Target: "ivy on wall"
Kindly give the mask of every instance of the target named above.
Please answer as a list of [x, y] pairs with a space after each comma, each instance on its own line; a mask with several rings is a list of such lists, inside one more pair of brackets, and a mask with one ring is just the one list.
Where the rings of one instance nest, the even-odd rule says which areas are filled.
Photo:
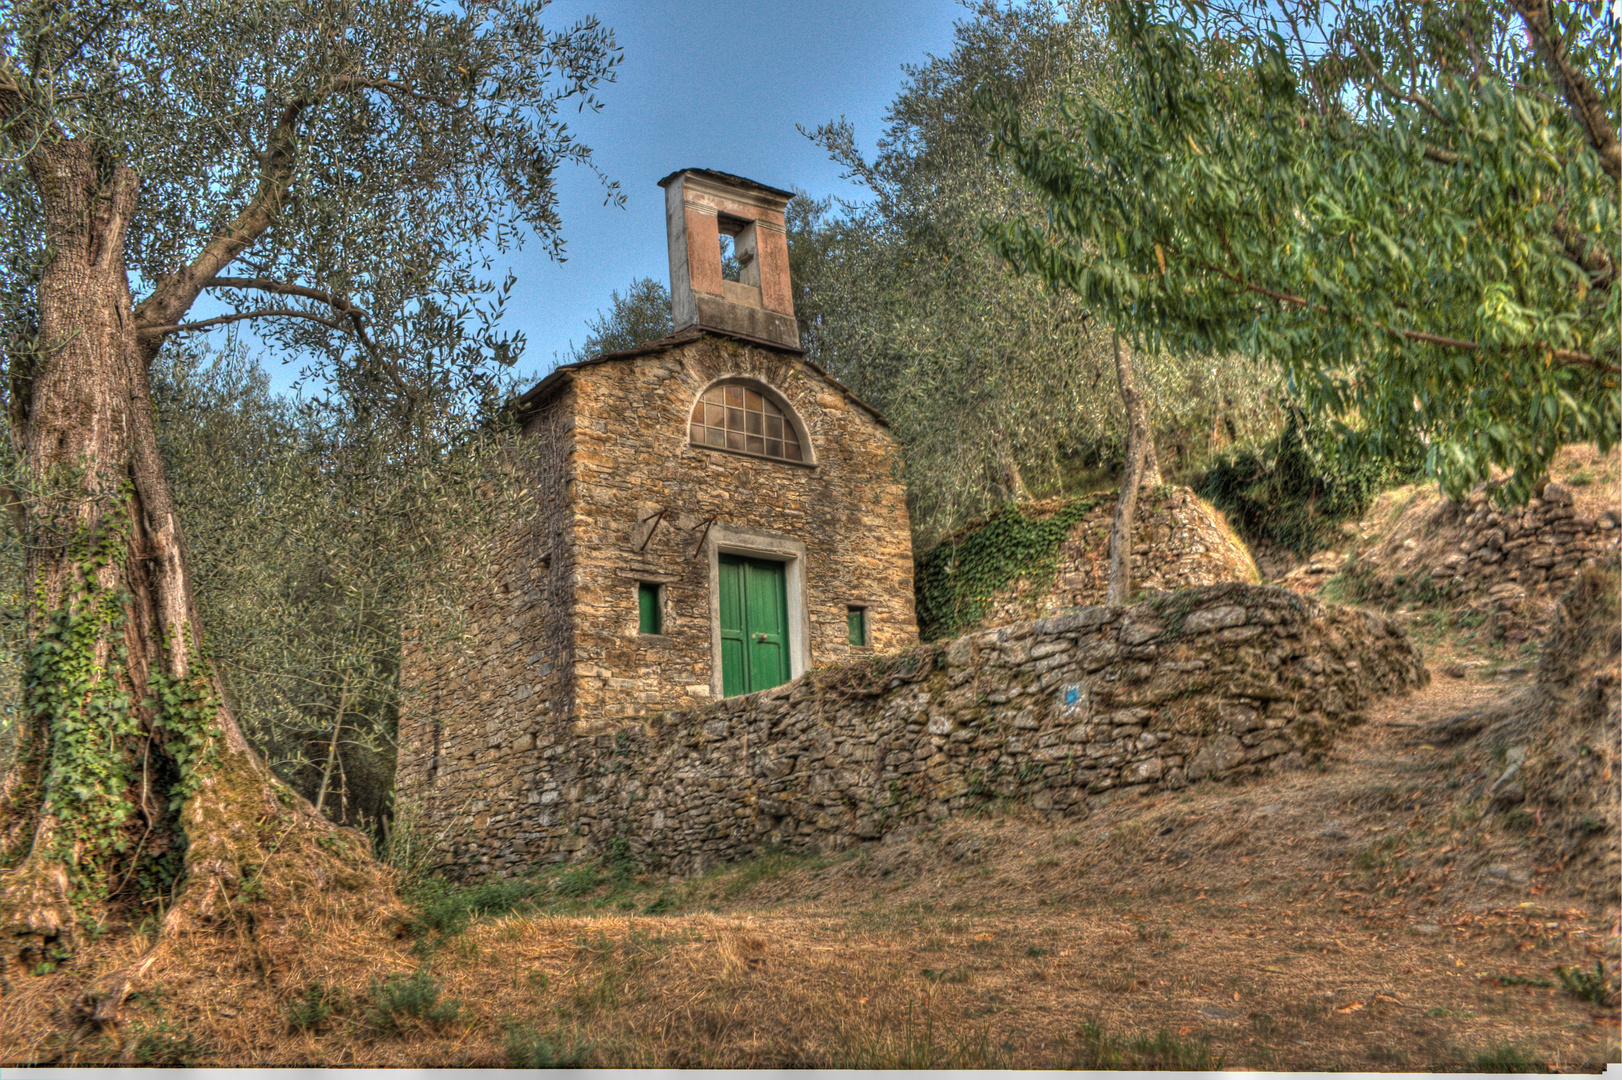
[[985, 521], [961, 531], [916, 559], [915, 580], [918, 626], [921, 638], [927, 641], [956, 636], [983, 617], [995, 593], [1021, 577], [1044, 584], [1057, 574], [1059, 553], [1073, 526], [1093, 509], [1113, 496], [1097, 494], [1067, 500], [1056, 513], [1029, 512], [1017, 505], [1009, 505]]

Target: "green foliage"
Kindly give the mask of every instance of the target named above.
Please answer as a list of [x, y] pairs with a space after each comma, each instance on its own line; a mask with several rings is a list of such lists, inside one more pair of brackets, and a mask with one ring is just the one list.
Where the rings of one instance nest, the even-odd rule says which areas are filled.
[[185, 680], [175, 678], [162, 671], [149, 672], [148, 687], [152, 695], [145, 703], [165, 737], [165, 749], [179, 773], [178, 781], [171, 786], [169, 809], [176, 812], [197, 789], [202, 779], [197, 766], [203, 758], [213, 753], [211, 738], [218, 702], [214, 697], [208, 665], [199, 662]]
[[[1106, 91], [1110, 52], [1091, 13], [1077, 5], [979, 3], [957, 25], [952, 52], [906, 70], [906, 81], [890, 107], [876, 156], [865, 157], [848, 122], [832, 122], [807, 133], [865, 190], [861, 205], [797, 198], [790, 204], [789, 239], [802, 337], [812, 356], [887, 417], [904, 448], [911, 517], [921, 545], [1030, 491], [1060, 489], [1073, 456], [1116, 462], [1124, 457], [1125, 427], [1108, 327], [1078, 297], [1014, 273], [982, 236], [981, 220], [1011, 221], [1041, 208], [1010, 167], [987, 156], [994, 129], [971, 105], [976, 88], [984, 88], [1025, 117], [1047, 115], [1061, 92], [1084, 86]], [[1152, 424], [1158, 431], [1207, 431], [1223, 421], [1247, 439], [1270, 423], [1277, 381], [1272, 371], [1224, 352], [1192, 358], [1144, 348], [1134, 358]]]
[[1589, 972], [1576, 967], [1558, 967], [1556, 973], [1565, 989], [1573, 995], [1602, 1008], [1607, 1006], [1615, 996], [1611, 983], [1605, 972], [1603, 962], [1596, 960], [1594, 970]]
[[638, 345], [667, 336], [673, 329], [670, 294], [663, 284], [650, 278], [640, 278], [633, 281], [623, 297], [617, 290], [611, 294], [610, 307], [588, 322], [589, 333], [584, 343], [566, 359], [570, 361], [589, 360], [607, 353], [631, 349]]
[[584, 1068], [593, 1047], [592, 1043], [578, 1043], [574, 1039], [561, 1035], [551, 1036], [540, 1032], [530, 1025], [518, 1025], [508, 1031], [504, 1044], [511, 1068], [525, 1069]]
[[187, 1031], [165, 1020], [151, 1026], [136, 1024], [133, 1052], [134, 1061], [139, 1065], [158, 1067], [192, 1067], [211, 1053], [210, 1048]]
[[568, 869], [560, 875], [555, 883], [554, 890], [558, 896], [566, 898], [577, 898], [595, 890], [605, 881], [605, 876], [599, 866], [594, 863], [585, 863]]
[[534, 909], [534, 898], [543, 894], [545, 887], [541, 882], [523, 879], [505, 879], [486, 882], [467, 888], [458, 888], [442, 879], [430, 878], [409, 893], [408, 898], [417, 912], [413, 926], [419, 933], [432, 932], [444, 936], [453, 936], [461, 932], [473, 918]]
[[1139, 1034], [1123, 1040], [1110, 1034], [1095, 1021], [1086, 1023], [1078, 1032], [1079, 1044], [1070, 1068], [1094, 1070], [1160, 1070], [1214, 1072], [1221, 1070], [1224, 1058], [1213, 1054], [1207, 1046], [1179, 1039], [1163, 1029], [1151, 1035]]
[[339, 990], [316, 983], [307, 988], [304, 995], [287, 1006], [285, 1010], [290, 1029], [297, 1032], [319, 1030], [330, 1020], [341, 1001], [342, 995]]
[[461, 1004], [456, 1001], [441, 1001], [442, 989], [425, 965], [408, 977], [396, 975], [382, 981], [374, 980], [369, 987], [370, 1007], [366, 1015], [367, 1023], [381, 1031], [398, 1034], [409, 1029], [411, 1021], [437, 1026], [455, 1022], [461, 1016]]
[[1043, 583], [1057, 572], [1058, 554], [1073, 525], [1105, 499], [1101, 495], [1068, 500], [1058, 511], [1041, 518], [1017, 506], [1006, 506], [988, 520], [950, 538], [916, 559], [915, 578], [919, 631], [925, 641], [956, 636], [963, 629], [980, 620], [994, 594], [1020, 576]]
[[1338, 434], [1328, 425], [1292, 412], [1283, 431], [1260, 447], [1240, 447], [1221, 454], [1193, 484], [1199, 495], [1221, 510], [1243, 536], [1304, 554], [1332, 545], [1341, 522], [1358, 519], [1382, 490], [1413, 480], [1422, 468], [1421, 459], [1394, 460], [1344, 453]]
[[116, 631], [123, 625], [125, 597], [117, 584], [129, 544], [128, 487], [107, 501], [93, 526], [75, 526], [63, 542], [68, 570], [59, 598], [47, 596], [43, 574], [35, 582], [35, 604], [42, 613], [33, 639], [26, 648], [21, 684], [23, 708], [46, 735], [27, 751], [44, 755], [46, 808], [60, 822], [54, 840], [69, 872], [77, 905], [103, 898], [113, 883], [108, 880], [108, 858], [129, 846], [123, 827], [133, 810], [128, 792], [137, 779], [128, 749], [141, 732], [124, 679], [125, 651]]
[[[159, 441], [181, 516], [188, 524], [188, 559], [196, 577], [199, 609], [239, 724], [277, 773], [314, 802], [325, 779], [324, 813], [379, 833], [391, 806], [402, 639], [410, 611], [425, 616], [412, 627], [423, 646], [457, 648], [462, 610], [461, 571], [483, 556], [528, 488], [507, 454], [513, 433], [493, 427], [480, 430], [486, 416], [481, 401], [421, 402], [408, 414], [343, 399], [299, 400], [271, 394], [265, 372], [240, 350], [186, 352], [154, 367], [153, 388]], [[394, 858], [420, 861], [429, 840], [407, 824], [388, 844]], [[196, 709], [195, 692], [167, 686], [155, 689], [190, 697], [176, 707]]]
[[1516, 1043], [1504, 1042], [1494, 1044], [1472, 1056], [1464, 1066], [1462, 1071], [1481, 1073], [1531, 1073], [1548, 1071], [1548, 1067], [1527, 1053], [1526, 1049]]
[[1038, 278], [1066, 290], [1144, 345], [1192, 355], [1237, 351], [1280, 363], [1314, 416], [1356, 420], [1371, 450], [1400, 461], [1422, 444], [1426, 470], [1455, 498], [1502, 466], [1515, 472], [1498, 497], [1523, 501], [1561, 444], [1592, 441], [1608, 452], [1622, 434], [1622, 345], [1614, 253], [1621, 247], [1616, 55], [1621, 24], [1599, 0], [1561, 5], [1410, 4], [1168, 0], [1104, 5], [1115, 66], [1112, 80], [1069, 88], [1063, 107], [1033, 121], [1019, 106], [982, 94], [979, 104], [997, 119], [999, 153], [1039, 194], [1042, 209], [1015, 222], [987, 219], [996, 250]]

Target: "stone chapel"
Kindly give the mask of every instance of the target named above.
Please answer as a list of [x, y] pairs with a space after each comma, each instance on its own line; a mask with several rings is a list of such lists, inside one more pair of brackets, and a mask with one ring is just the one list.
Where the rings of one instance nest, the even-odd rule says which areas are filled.
[[[883, 417], [804, 356], [794, 315], [784, 213], [792, 193], [708, 169], [685, 169], [664, 178], [674, 332], [661, 340], [557, 368], [514, 403], [534, 468], [535, 499], [513, 528], [498, 565], [469, 585], [465, 650], [405, 648], [397, 787], [405, 798], [469, 800], [472, 814], [519, 819], [542, 758], [563, 752], [570, 741], [651, 715], [778, 686], [812, 669], [916, 644], [911, 539], [897, 447]], [[722, 236], [730, 238], [737, 272], [723, 274]]]

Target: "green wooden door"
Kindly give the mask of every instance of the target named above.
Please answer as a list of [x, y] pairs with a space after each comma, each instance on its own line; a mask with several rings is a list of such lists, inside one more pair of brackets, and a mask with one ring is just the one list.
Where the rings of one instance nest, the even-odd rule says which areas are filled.
[[790, 680], [791, 671], [788, 653], [786, 573], [782, 563], [724, 555], [719, 558], [719, 607], [722, 654], [723, 695], [728, 697], [777, 686]]

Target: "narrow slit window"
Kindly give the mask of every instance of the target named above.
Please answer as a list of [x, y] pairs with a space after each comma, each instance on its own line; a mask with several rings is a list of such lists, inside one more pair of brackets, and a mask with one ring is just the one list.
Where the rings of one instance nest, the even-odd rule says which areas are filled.
[[639, 633], [657, 635], [663, 633], [662, 614], [660, 599], [660, 585], [653, 583], [638, 583]]
[[860, 607], [851, 606], [847, 608], [847, 624], [849, 645], [864, 647], [868, 645], [867, 609]]

